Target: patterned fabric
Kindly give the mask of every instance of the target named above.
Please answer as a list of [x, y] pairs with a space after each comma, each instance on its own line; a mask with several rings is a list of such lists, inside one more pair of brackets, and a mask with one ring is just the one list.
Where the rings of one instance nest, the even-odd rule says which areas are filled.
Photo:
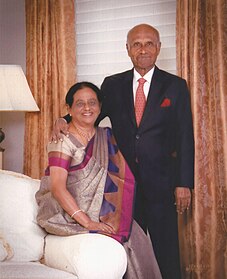
[[49, 166], [56, 166], [66, 169], [68, 171], [67, 188], [76, 201], [78, 205], [92, 220], [96, 221], [100, 220], [112, 226], [117, 233], [110, 236], [121, 242], [125, 242], [129, 237], [131, 228], [134, 193], [134, 178], [130, 170], [118, 148], [112, 135], [112, 131], [108, 128], [97, 128], [96, 134], [85, 149], [71, 134], [69, 138], [65, 137], [63, 142], [53, 143], [49, 143], [48, 148], [49, 165], [46, 171], [46, 176], [41, 179], [41, 183], [40, 190], [36, 193], [36, 197], [39, 207], [37, 221], [47, 232], [58, 235], [73, 235], [79, 233], [87, 233], [88, 231], [77, 223], [66, 213], [52, 196], [50, 190], [49, 175]]
[[145, 79], [141, 78], [138, 80], [139, 84], [136, 92], [135, 105], [135, 110], [137, 126], [139, 126], [140, 123], [142, 118], [146, 103], [146, 99], [143, 88], [146, 81]]
[[227, 4], [226, 0], [215, 1], [211, 0], [177, 0], [177, 42], [176, 40], [178, 74], [187, 80], [191, 94], [195, 139], [195, 190], [192, 202], [192, 211], [188, 212], [187, 216], [179, 216], [180, 224], [179, 229], [180, 235], [182, 274], [182, 278], [186, 279], [197, 278], [210, 278], [227, 279], [227, 273]]
[[58, 0], [54, 1], [41, 1], [25, 0], [26, 24], [26, 76], [33, 95], [40, 109], [41, 112], [25, 113], [25, 136], [24, 169], [24, 173], [34, 178], [40, 179], [43, 175], [43, 171], [47, 165], [47, 152], [45, 152], [45, 145], [49, 140], [53, 125], [53, 119], [57, 119], [61, 115], [65, 115], [67, 111], [65, 104], [65, 95], [68, 90], [76, 81], [76, 56], [75, 11], [75, 0], [63, 1]]

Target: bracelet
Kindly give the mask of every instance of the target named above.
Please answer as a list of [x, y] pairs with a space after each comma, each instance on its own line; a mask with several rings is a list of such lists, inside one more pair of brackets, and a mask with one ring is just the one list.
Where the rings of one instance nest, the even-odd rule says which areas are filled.
[[82, 212], [82, 210], [81, 209], [77, 210], [69, 217], [74, 218], [72, 217], [80, 212]]

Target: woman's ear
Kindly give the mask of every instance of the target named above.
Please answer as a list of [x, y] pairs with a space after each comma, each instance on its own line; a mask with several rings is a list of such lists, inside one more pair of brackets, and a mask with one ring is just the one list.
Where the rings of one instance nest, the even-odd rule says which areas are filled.
[[71, 117], [71, 109], [69, 105], [67, 103], [66, 108], [68, 113]]

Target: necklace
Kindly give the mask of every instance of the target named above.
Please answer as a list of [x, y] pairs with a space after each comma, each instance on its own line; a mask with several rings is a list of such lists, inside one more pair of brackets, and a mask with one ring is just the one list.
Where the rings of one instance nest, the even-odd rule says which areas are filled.
[[95, 132], [95, 128], [93, 126], [92, 130], [91, 130], [88, 132], [80, 128], [73, 123], [73, 120], [72, 123], [75, 129], [79, 136], [85, 139], [87, 143], [88, 142], [89, 142], [93, 136]]

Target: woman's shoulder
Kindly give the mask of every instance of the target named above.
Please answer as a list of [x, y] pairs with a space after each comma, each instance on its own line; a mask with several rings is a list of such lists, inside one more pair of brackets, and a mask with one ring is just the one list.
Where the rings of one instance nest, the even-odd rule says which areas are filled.
[[78, 147], [74, 141], [74, 139], [69, 133], [69, 136], [67, 136], [63, 134], [62, 137], [62, 139], [55, 142], [53, 141], [48, 143], [47, 147], [47, 151], [49, 152], [54, 151], [60, 151], [58, 152], [66, 151], [66, 150], [71, 152], [74, 151], [76, 150], [74, 149], [79, 149], [79, 145]]

